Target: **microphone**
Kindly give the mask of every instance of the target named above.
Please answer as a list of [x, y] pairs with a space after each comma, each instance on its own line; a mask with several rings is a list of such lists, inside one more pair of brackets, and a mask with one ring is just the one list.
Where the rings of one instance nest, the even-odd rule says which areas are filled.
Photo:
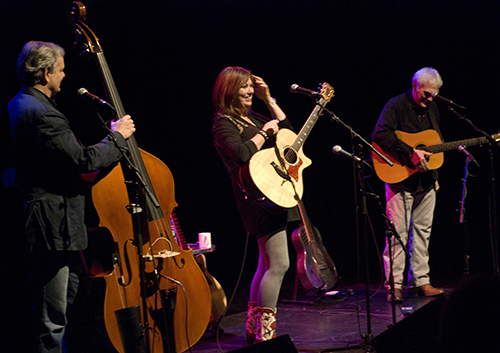
[[332, 148], [332, 152], [337, 155], [341, 155], [346, 157], [357, 162], [361, 162], [361, 159], [357, 156], [344, 150], [341, 146], [337, 145]]
[[109, 103], [95, 95], [89, 92], [88, 91], [86, 88], [79, 88], [77, 92], [78, 96], [83, 99], [89, 99], [97, 102], [101, 104], [101, 105], [105, 105], [109, 107], [114, 110], [115, 110], [113, 106]]
[[303, 88], [301, 87], [296, 84], [292, 84], [290, 87], [290, 91], [293, 93], [300, 93], [305, 94], [311, 97], [318, 97], [322, 96], [321, 93], [309, 89]]
[[435, 91], [431, 92], [430, 93], [426, 91], [425, 93], [426, 97], [431, 97], [435, 99], [441, 100], [443, 102], [448, 105], [453, 105], [460, 108], [465, 109], [467, 109], [466, 108], [457, 104], [453, 101], [440, 95], [436, 92]]
[[472, 161], [477, 165], [478, 165], [477, 161], [475, 159], [472, 154], [468, 151], [466, 149], [465, 145], [460, 145], [459, 144], [458, 149], [461, 153], [465, 154], [467, 158], [471, 161]]

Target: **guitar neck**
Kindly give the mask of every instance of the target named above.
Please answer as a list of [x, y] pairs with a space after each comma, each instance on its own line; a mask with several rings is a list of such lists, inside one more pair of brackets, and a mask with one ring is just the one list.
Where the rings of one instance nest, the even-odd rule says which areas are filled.
[[486, 143], [489, 141], [486, 137], [476, 137], [478, 138], [474, 138], [456, 141], [443, 143], [441, 144], [433, 145], [429, 146], [429, 152], [436, 153], [448, 151], [456, 149], [461, 145], [470, 146], [474, 146]]
[[305, 123], [302, 128], [293, 144], [293, 148], [296, 152], [302, 147], [304, 143], [317, 121], [323, 109], [322, 107], [325, 103], [325, 99], [321, 98], [319, 103], [315, 107]]
[[321, 97], [299, 133], [297, 137], [292, 146], [295, 151], [299, 151], [317, 121], [318, 118], [321, 114], [325, 105], [330, 101], [334, 93], [334, 89], [326, 82], [321, 85]]

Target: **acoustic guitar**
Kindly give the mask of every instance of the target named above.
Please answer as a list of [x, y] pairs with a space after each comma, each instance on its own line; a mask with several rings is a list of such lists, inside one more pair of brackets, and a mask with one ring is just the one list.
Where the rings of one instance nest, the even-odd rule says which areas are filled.
[[240, 169], [240, 181], [247, 194], [265, 200], [269, 200], [270, 204], [285, 208], [291, 208], [297, 205], [303, 194], [302, 171], [311, 164], [311, 160], [304, 155], [302, 148], [304, 143], [322, 112], [325, 104], [331, 100], [335, 90], [327, 83], [323, 83], [320, 89], [321, 97], [298, 135], [288, 129], [280, 129], [277, 134], [275, 148], [268, 148], [257, 151], [246, 165]]
[[336, 268], [332, 260], [324, 247], [320, 233], [317, 228], [312, 225], [309, 219], [304, 206], [303, 201], [299, 201], [298, 205], [303, 224], [292, 233], [292, 241], [297, 253], [297, 274], [305, 290], [310, 292], [327, 291], [336, 285], [338, 277]]
[[[428, 166], [431, 170], [440, 168], [444, 161], [444, 152], [456, 149], [461, 145], [472, 146], [488, 143], [486, 136], [457, 141], [442, 143], [439, 134], [434, 130], [426, 130], [416, 133], [408, 133], [397, 130], [395, 132], [399, 139], [415, 149], [425, 150], [434, 154], [427, 157]], [[395, 164], [392, 167], [382, 160], [382, 158], [376, 154], [372, 153], [373, 162], [376, 174], [381, 180], [387, 183], [397, 183], [402, 181], [419, 171], [412, 165], [402, 165], [401, 162], [387, 153], [376, 143], [372, 143], [375, 148]], [[496, 141], [500, 141], [500, 132], [491, 136]]]

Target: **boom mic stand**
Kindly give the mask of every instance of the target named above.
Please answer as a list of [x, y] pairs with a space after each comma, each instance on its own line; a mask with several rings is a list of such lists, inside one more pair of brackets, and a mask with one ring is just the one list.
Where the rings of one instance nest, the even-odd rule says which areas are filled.
[[496, 184], [494, 174], [494, 165], [493, 146], [500, 147], [495, 139], [482, 130], [477, 127], [468, 119], [463, 116], [449, 105], [447, 107], [449, 111], [453, 112], [459, 119], [466, 122], [476, 131], [482, 134], [488, 140], [490, 145], [489, 154], [489, 220], [490, 238], [493, 266], [493, 273], [496, 278], [500, 278], [499, 255], [498, 250], [497, 227], [496, 193]]
[[391, 299], [392, 315], [393, 325], [397, 324], [396, 323], [396, 307], [395, 292], [393, 270], [393, 266], [392, 243], [394, 238], [399, 242], [402, 248], [406, 255], [406, 258], [409, 258], [409, 253], [406, 247], [403, 243], [400, 237], [395, 228], [393, 221], [387, 216], [381, 203], [378, 195], [369, 193], [375, 200], [379, 209], [381, 215], [386, 221], [386, 226], [387, 228], [385, 233], [389, 258], [390, 271], [389, 272], [389, 282]]
[[[345, 152], [345, 156], [349, 156], [353, 159], [357, 177], [357, 192], [359, 193], [356, 199], [359, 199], [359, 206], [357, 206], [357, 224], [358, 239], [360, 238], [359, 233], [361, 233], [364, 242], [363, 247], [365, 266], [365, 292], [366, 300], [367, 322], [367, 334], [363, 335], [363, 348], [369, 351], [373, 351], [373, 344], [372, 346], [373, 336], [371, 330], [371, 316], [369, 286], [370, 282], [369, 277], [368, 241], [367, 227], [368, 221], [368, 214], [366, 202], [366, 187], [363, 166], [363, 160], [359, 157]], [[377, 154], [387, 163], [392, 166], [394, 164], [384, 156], [369, 143], [358, 134], [353, 131], [351, 127], [342, 122], [335, 114], [327, 109], [323, 105], [322, 109], [331, 116], [332, 121], [338, 123], [351, 132], [351, 139], [357, 138], [370, 148], [373, 152]]]
[[358, 226], [363, 238], [363, 250], [365, 262], [365, 292], [367, 316], [367, 333], [364, 337], [363, 347], [369, 351], [371, 350], [373, 337], [371, 331], [371, 314], [370, 301], [369, 286], [370, 282], [369, 277], [368, 243], [367, 225], [368, 223], [368, 215], [366, 199], [366, 189], [363, 164], [361, 157], [360, 160], [355, 162], [355, 166], [357, 178], [357, 189], [359, 193], [358, 198], [360, 200], [360, 204], [358, 207], [358, 212], [361, 216], [358, 220], [360, 227]]
[[[149, 240], [149, 233], [147, 223], [147, 208], [140, 205], [146, 205], [146, 201], [145, 192], [150, 198], [151, 202], [155, 205], [159, 205], [155, 195], [150, 193], [138, 169], [136, 168], [124, 149], [119, 146], [112, 130], [107, 126], [107, 122], [103, 119], [99, 111], [96, 106], [97, 115], [101, 121], [105, 130], [107, 130], [111, 138], [122, 154], [121, 158], [127, 166], [129, 175], [134, 177], [129, 179], [137, 179], [135, 182], [127, 180], [125, 182], [130, 203], [126, 208], [132, 218], [134, 238], [134, 243], [137, 247], [138, 253], [141, 301], [143, 311], [143, 316], [141, 320], [140, 306], [127, 307], [115, 311], [118, 326], [124, 348], [127, 353], [150, 353], [149, 335], [146, 333], [149, 326], [147, 312], [146, 290], [145, 279], [145, 265], [143, 255], [143, 246], [144, 242]], [[114, 106], [108, 105], [114, 110]]]
[[[367, 352], [371, 352], [374, 350], [373, 343], [373, 336], [371, 330], [371, 313], [369, 287], [370, 282], [369, 275], [368, 242], [367, 228], [368, 220], [368, 214], [366, 200], [366, 187], [364, 178], [363, 161], [360, 157], [346, 152], [342, 154], [352, 159], [355, 169], [357, 178], [356, 183], [356, 219], [357, 227], [356, 227], [358, 243], [358, 250], [359, 248], [359, 239], [363, 238], [363, 249], [365, 273], [365, 291], [367, 320], [367, 334], [362, 335], [363, 343], [361, 347]], [[320, 352], [331, 352], [339, 349], [327, 349]], [[336, 155], [338, 153], [334, 147], [333, 151]], [[360, 238], [360, 232], [362, 236]]]
[[[114, 134], [108, 126], [96, 108], [97, 114], [102, 123], [104, 128], [108, 131], [116, 146], [120, 149], [122, 156], [122, 163], [127, 169], [123, 169], [127, 191], [130, 203], [125, 207], [132, 218], [134, 238], [133, 243], [137, 248], [137, 253], [139, 264], [139, 272], [142, 314], [142, 320], [139, 306], [133, 306], [117, 310], [115, 313], [123, 345], [126, 353], [148, 353], [151, 351], [150, 342], [148, 331], [150, 328], [148, 316], [146, 279], [145, 258], [143, 250], [143, 245], [150, 240], [148, 221], [149, 215], [148, 208], [159, 208], [160, 204], [154, 192], [150, 190], [141, 172], [123, 148], [120, 148]], [[164, 320], [164, 327], [166, 334], [163, 338], [164, 350], [167, 353], [175, 352], [175, 343], [173, 333], [167, 329], [167, 319]], [[152, 262], [156, 258], [152, 255]], [[110, 104], [109, 106], [115, 110]]]
[[[141, 206], [146, 204], [143, 190], [138, 183], [134, 182], [126, 181], [126, 185], [132, 202], [126, 206], [127, 211], [131, 214], [132, 218], [134, 233], [134, 241], [136, 245], [138, 253], [140, 285], [143, 313], [142, 324], [144, 329], [140, 330], [136, 329], [133, 336], [128, 338], [122, 327], [120, 330], [123, 342], [128, 342], [124, 345], [127, 351], [145, 353], [150, 351], [149, 333], [146, 330], [149, 326], [147, 311], [145, 271], [144, 255], [143, 250], [143, 239], [149, 239], [149, 234], [147, 224], [147, 207]], [[117, 318], [119, 326], [130, 326], [117, 311]], [[130, 308], [120, 309], [126, 310]]]
[[469, 176], [468, 170], [468, 166], [470, 159], [467, 155], [466, 159], [464, 172], [464, 176], [462, 180], [462, 197], [460, 203], [459, 217], [459, 221], [462, 225], [463, 234], [464, 238], [464, 275], [469, 275], [469, 270], [470, 270], [469, 266], [470, 254], [468, 226], [465, 208], [465, 200], [467, 193], [466, 185], [468, 174]]

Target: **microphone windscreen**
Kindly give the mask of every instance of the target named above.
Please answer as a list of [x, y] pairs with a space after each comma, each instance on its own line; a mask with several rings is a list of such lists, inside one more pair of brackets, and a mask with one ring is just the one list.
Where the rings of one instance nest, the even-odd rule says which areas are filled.
[[80, 88], [79, 90], [78, 88], [77, 94], [81, 97], [83, 97], [87, 92], [88, 94], [88, 90], [84, 88]]

